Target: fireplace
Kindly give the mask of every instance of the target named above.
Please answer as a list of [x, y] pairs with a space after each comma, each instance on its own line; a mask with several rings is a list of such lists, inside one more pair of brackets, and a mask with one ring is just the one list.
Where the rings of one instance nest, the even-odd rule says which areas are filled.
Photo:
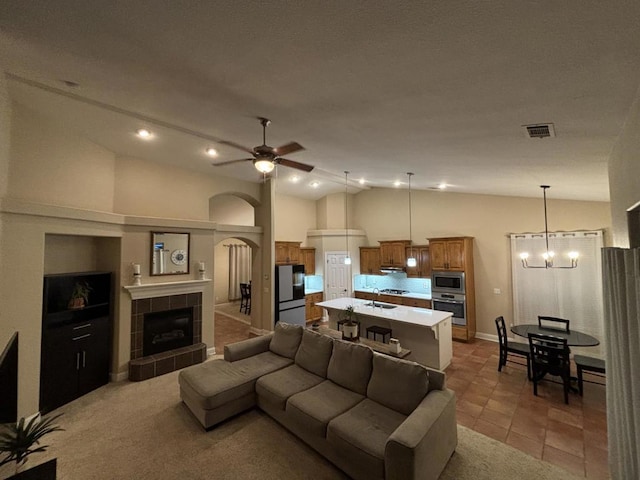
[[151, 355], [191, 345], [193, 344], [193, 307], [178, 309], [156, 312], [152, 312], [144, 314], [143, 325], [143, 356]]
[[202, 341], [202, 293], [189, 293], [147, 298], [140, 298], [132, 301], [131, 320], [131, 346], [129, 368], [129, 379], [135, 381], [145, 380], [206, 360], [206, 346]]

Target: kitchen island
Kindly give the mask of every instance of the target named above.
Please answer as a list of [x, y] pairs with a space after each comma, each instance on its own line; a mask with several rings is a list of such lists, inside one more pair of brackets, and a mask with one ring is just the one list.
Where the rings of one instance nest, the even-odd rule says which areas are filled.
[[342, 311], [352, 305], [360, 323], [361, 336], [366, 337], [366, 327], [376, 325], [392, 329], [392, 336], [400, 341], [401, 346], [411, 350], [411, 354], [406, 358], [432, 368], [443, 370], [451, 363], [452, 351], [451, 313], [422, 308], [394, 305], [378, 302], [373, 307], [371, 301], [347, 297], [317, 303], [316, 305], [326, 309], [329, 314], [329, 327], [337, 330], [337, 321], [341, 319]]

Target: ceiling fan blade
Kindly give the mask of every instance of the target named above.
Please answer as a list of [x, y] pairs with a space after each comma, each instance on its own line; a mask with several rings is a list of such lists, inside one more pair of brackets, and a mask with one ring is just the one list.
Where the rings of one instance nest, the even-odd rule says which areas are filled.
[[239, 163], [248, 161], [252, 161], [255, 159], [253, 158], [246, 158], [244, 159], [240, 159], [223, 162], [217, 163], [212, 163], [212, 165], [216, 167]]
[[296, 142], [291, 142], [289, 143], [276, 148], [275, 152], [278, 156], [283, 155], [287, 155], [304, 149], [305, 148]]
[[234, 142], [223, 140], [222, 140], [218, 142], [218, 143], [233, 147], [234, 148], [244, 151], [251, 154], [255, 154], [254, 153], [253, 149], [243, 146]]
[[276, 163], [284, 166], [300, 170], [307, 172], [311, 172], [315, 167], [302, 163], [282, 158], [277, 158]]

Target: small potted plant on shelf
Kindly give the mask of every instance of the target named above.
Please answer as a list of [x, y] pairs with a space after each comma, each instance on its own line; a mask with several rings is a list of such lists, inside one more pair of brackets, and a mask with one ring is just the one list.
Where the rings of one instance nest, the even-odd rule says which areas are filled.
[[354, 310], [353, 305], [348, 305], [344, 310], [342, 315], [342, 319], [345, 323], [342, 323], [342, 339], [347, 340], [354, 341], [358, 339], [359, 335], [359, 325], [357, 321], [357, 316]]
[[63, 429], [53, 423], [61, 414], [46, 418], [38, 414], [27, 420], [21, 418], [18, 422], [4, 425], [0, 427], [0, 454], [5, 454], [0, 460], [0, 466], [14, 461], [16, 475], [8, 478], [21, 480], [34, 479], [56, 479], [56, 458], [28, 470], [23, 470], [29, 456], [35, 453], [47, 451], [48, 445], [41, 445], [40, 440], [46, 435], [55, 431], [62, 431]]
[[68, 305], [68, 309], [79, 309], [84, 308], [88, 304], [88, 300], [89, 294], [92, 289], [88, 283], [85, 281], [83, 282], [76, 282]]

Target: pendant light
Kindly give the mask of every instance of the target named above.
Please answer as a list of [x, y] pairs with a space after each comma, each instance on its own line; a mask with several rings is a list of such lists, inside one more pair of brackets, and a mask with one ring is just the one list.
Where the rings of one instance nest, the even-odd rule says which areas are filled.
[[344, 260], [344, 265], [351, 265], [351, 259], [349, 251], [348, 232], [348, 210], [347, 205], [348, 193], [347, 188], [348, 190], [348, 177], [349, 171], [344, 171], [345, 175], [345, 200], [344, 205], [345, 203], [345, 228], [346, 250], [346, 256]]
[[407, 267], [416, 267], [417, 263], [415, 256], [413, 254], [412, 241], [411, 243], [412, 233], [412, 210], [411, 205], [412, 207], [411, 198], [411, 178], [414, 174], [410, 172], [407, 173], [408, 178], [409, 192], [409, 239], [411, 247], [410, 248], [410, 254], [407, 260]]
[[542, 257], [543, 257], [544, 265], [530, 265], [528, 262], [529, 253], [525, 252], [521, 253], [520, 256], [521, 261], [524, 268], [544, 268], [546, 269], [553, 268], [572, 269], [577, 267], [578, 259], [579, 255], [578, 252], [572, 251], [567, 254], [572, 264], [565, 266], [554, 266], [553, 261], [554, 261], [555, 253], [549, 249], [548, 226], [547, 213], [546, 190], [550, 188], [549, 184], [540, 186], [543, 190], [544, 213], [545, 227], [545, 251]]

